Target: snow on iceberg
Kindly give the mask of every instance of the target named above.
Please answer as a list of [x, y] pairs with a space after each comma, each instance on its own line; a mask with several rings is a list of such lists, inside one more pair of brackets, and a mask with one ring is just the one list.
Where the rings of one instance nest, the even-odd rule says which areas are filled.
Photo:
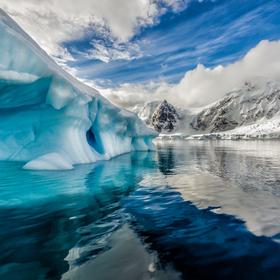
[[132, 113], [121, 109], [113, 105], [95, 90], [83, 84], [64, 71], [4, 12], [0, 8], [0, 129], [0, 160], [13, 160], [29, 162], [24, 168], [41, 169], [69, 169], [75, 164], [88, 163], [111, 158], [120, 154], [136, 150], [148, 150], [153, 148], [152, 140], [156, 134]]

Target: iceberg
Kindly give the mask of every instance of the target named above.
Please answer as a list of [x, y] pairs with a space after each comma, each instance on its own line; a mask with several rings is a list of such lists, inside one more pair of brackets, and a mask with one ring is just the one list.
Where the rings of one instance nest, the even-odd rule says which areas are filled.
[[58, 66], [4, 11], [0, 9], [0, 143], [0, 160], [22, 161], [26, 163], [24, 168], [37, 169], [72, 169], [74, 164], [88, 163], [108, 159], [121, 154], [136, 150], [149, 150], [153, 149], [152, 139], [157, 135], [153, 130], [147, 127], [135, 114], [120, 108], [112, 104], [94, 89], [82, 83]]

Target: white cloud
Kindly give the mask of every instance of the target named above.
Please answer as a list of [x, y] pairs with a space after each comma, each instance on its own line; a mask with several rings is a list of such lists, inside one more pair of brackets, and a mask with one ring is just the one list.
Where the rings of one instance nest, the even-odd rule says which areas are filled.
[[[163, 0], [163, 3], [170, 7], [175, 11], [179, 11], [183, 10], [187, 6], [190, 1], [191, 0]], [[201, 2], [204, 0], [199, 0], [197, 1]]]
[[226, 93], [234, 89], [240, 88], [245, 82], [257, 79], [260, 77], [270, 80], [280, 80], [280, 41], [275, 41], [271, 42], [267, 41], [261, 41], [256, 47], [251, 49], [241, 60], [227, 66], [218, 66], [212, 69], [206, 68], [202, 65], [198, 65], [197, 68], [191, 71], [187, 72], [179, 84], [175, 86], [174, 90], [180, 99], [184, 101], [186, 105], [199, 106], [208, 104], [222, 97]]
[[117, 88], [98, 88], [97, 84], [95, 86], [102, 94], [114, 103], [123, 107], [130, 108], [135, 107], [133, 106], [144, 104], [145, 102], [157, 99], [162, 99], [168, 94], [171, 86], [163, 82], [151, 82], [144, 85], [142, 84], [124, 84]]
[[152, 24], [158, 12], [156, 3], [151, 0], [101, 0], [40, 0], [0, 0], [0, 7], [10, 14], [20, 25], [23, 29], [27, 31], [46, 51], [55, 56], [65, 56], [65, 50], [59, 45], [63, 42], [70, 40], [81, 38], [90, 27], [95, 28], [97, 32], [104, 32], [104, 30], [109, 30], [109, 35], [119, 42], [126, 42], [132, 37], [140, 26]]
[[142, 53], [139, 47], [136, 43], [129, 42], [125, 43], [121, 43], [114, 41], [112, 41], [110, 45], [107, 46], [96, 40], [91, 41], [92, 47], [87, 54], [86, 52], [83, 56], [89, 59], [97, 59], [102, 61], [106, 63], [108, 63], [113, 60], [130, 60], [138, 58], [142, 56]]
[[118, 43], [126, 43], [133, 37], [140, 27], [153, 24], [157, 21], [157, 17], [161, 14], [160, 3], [164, 3], [175, 10], [180, 8], [185, 2], [185, 0], [77, 0], [0, 0], [0, 7], [10, 14], [20, 25], [26, 31], [50, 54], [56, 57], [67, 60], [71, 59], [69, 52], [60, 45], [63, 42], [82, 38], [89, 29], [93, 29], [98, 33], [109, 37], [117, 43], [110, 48], [116, 47], [116, 51], [109, 52], [109, 50], [98, 48], [91, 54], [106, 61], [113, 58], [132, 59], [135, 53], [131, 51], [131, 45], [126, 46], [129, 49], [120, 49]]
[[224, 66], [220, 65], [214, 68], [207, 68], [202, 65], [198, 65], [195, 69], [188, 71], [178, 84], [168, 84], [164, 82], [152, 83], [143, 85], [139, 84], [125, 84], [116, 89], [111, 89], [101, 90], [101, 92], [114, 102], [125, 107], [131, 107], [137, 104], [152, 100], [165, 98], [174, 104], [185, 108], [192, 107], [200, 107], [211, 103], [222, 97], [227, 93], [242, 86], [247, 81], [256, 81], [260, 79], [271, 80], [280, 80], [280, 41], [261, 41], [256, 47], [251, 49], [242, 59], [234, 63]]

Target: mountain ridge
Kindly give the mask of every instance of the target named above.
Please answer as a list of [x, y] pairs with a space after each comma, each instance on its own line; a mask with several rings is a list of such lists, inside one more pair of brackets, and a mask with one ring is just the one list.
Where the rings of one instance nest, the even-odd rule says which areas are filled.
[[[273, 131], [278, 129], [275, 121], [273, 128], [269, 129], [266, 122], [280, 118], [280, 82], [276, 81], [265, 81], [259, 80], [245, 82], [241, 88], [228, 93], [222, 98], [198, 110], [187, 110], [176, 107], [176, 109], [181, 115], [174, 129], [170, 131], [165, 131], [161, 134], [167, 136], [172, 136], [172, 134], [181, 135], [185, 137], [199, 137], [197, 135], [207, 135], [224, 134], [228, 136], [237, 133], [237, 130], [242, 130], [242, 135], [246, 136], [246, 127], [248, 127], [248, 134], [253, 134], [257, 139], [258, 135], [256, 127], [261, 131], [260, 134], [267, 134], [268, 139]], [[143, 116], [143, 110], [139, 117], [145, 120], [148, 125], [152, 122], [149, 119], [152, 114], [149, 111], [149, 116]], [[149, 102], [145, 104], [146, 110], [149, 106]], [[262, 124], [265, 124], [262, 130]], [[252, 130], [253, 126], [256, 128]]]

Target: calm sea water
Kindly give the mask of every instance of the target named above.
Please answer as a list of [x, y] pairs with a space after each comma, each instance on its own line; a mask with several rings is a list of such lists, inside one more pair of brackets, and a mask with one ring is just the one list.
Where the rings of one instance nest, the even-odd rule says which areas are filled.
[[179, 279], [280, 279], [280, 142], [230, 142], [196, 142], [159, 143], [155, 152], [140, 152], [127, 154], [111, 160], [89, 165], [78, 166], [72, 171], [49, 172], [27, 171], [21, 169], [22, 163], [0, 162], [0, 279], [82, 279], [106, 280]]

